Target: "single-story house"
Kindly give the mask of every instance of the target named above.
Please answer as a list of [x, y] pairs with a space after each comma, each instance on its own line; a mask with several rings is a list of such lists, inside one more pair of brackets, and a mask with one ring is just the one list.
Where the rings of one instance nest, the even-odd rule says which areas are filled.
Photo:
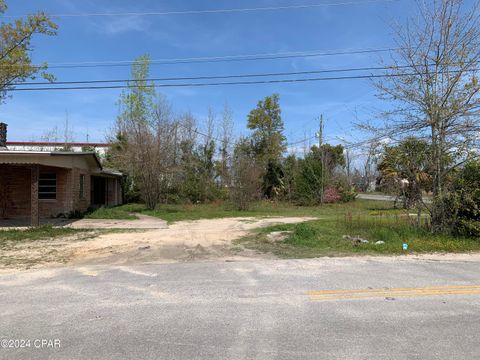
[[6, 124], [0, 123], [0, 219], [6, 219], [29, 218], [32, 226], [38, 225], [41, 218], [50, 218], [77, 212], [83, 212], [90, 208], [94, 208], [102, 206], [113, 206], [122, 204], [121, 173], [103, 168], [95, 152], [53, 152], [31, 151], [10, 151], [6, 146]]

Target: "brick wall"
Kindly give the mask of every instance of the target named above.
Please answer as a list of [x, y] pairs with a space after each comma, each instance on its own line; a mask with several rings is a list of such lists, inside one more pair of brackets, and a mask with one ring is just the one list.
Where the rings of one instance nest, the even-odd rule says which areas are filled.
[[55, 173], [57, 176], [57, 195], [55, 200], [39, 200], [39, 209], [40, 217], [55, 217], [61, 214], [65, 214], [71, 211], [72, 209], [70, 197], [71, 190], [71, 170], [69, 169], [50, 167], [40, 166], [40, 176], [43, 174], [51, 174]]
[[[51, 174], [55, 173], [57, 176], [57, 192], [55, 200], [39, 200], [39, 209], [40, 217], [44, 218], [57, 216], [61, 214], [67, 214], [73, 210], [86, 211], [90, 205], [90, 184], [91, 176], [87, 171], [75, 168], [69, 169], [52, 167], [40, 166], [40, 174]], [[29, 217], [31, 212], [31, 192], [30, 183], [31, 171], [29, 166], [3, 165], [0, 165], [0, 218]], [[84, 190], [84, 197], [80, 199], [80, 174], [85, 175]]]
[[29, 167], [24, 167], [5, 165], [0, 165], [0, 218], [21, 217], [30, 217], [30, 181], [31, 171]]
[[7, 136], [7, 124], [3, 123], [0, 122], [0, 148], [6, 148]]
[[[79, 211], [84, 212], [90, 207], [91, 203], [91, 178], [90, 173], [82, 169], [74, 168], [72, 171], [72, 185], [70, 193], [72, 204], [72, 208]], [[83, 197], [80, 196], [80, 176], [84, 174], [84, 186]]]

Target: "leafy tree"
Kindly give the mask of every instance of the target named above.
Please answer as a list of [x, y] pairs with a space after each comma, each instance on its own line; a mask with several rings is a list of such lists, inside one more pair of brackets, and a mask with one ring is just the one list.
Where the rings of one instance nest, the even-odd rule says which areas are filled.
[[276, 160], [269, 160], [266, 165], [265, 172], [263, 178], [262, 191], [265, 196], [270, 199], [278, 197], [279, 195], [283, 193], [285, 189], [284, 178], [285, 173], [281, 162]]
[[315, 145], [308, 154], [304, 158], [299, 160], [299, 171], [295, 181], [295, 197], [298, 202], [303, 205], [313, 205], [321, 203], [322, 197], [322, 193], [324, 186], [324, 170], [322, 166], [321, 153]]
[[140, 183], [135, 180], [134, 174], [128, 174], [131, 167], [126, 165], [122, 160], [125, 159], [125, 155], [124, 155], [128, 148], [127, 138], [121, 132], [117, 132], [114, 138], [111, 139], [111, 145], [107, 150], [105, 154], [104, 162], [103, 162], [106, 167], [116, 168], [128, 176], [124, 177], [123, 181], [121, 182], [123, 198], [125, 203], [138, 202], [141, 200], [141, 193], [138, 184]]
[[252, 137], [253, 141], [253, 149], [258, 160], [266, 164], [270, 160], [279, 161], [286, 148], [285, 142], [286, 138], [283, 134], [284, 124], [281, 115], [281, 111], [278, 94], [274, 94], [258, 102], [257, 107], [249, 113], [247, 127], [253, 131]]
[[342, 167], [342, 168], [346, 166], [346, 160], [344, 154], [344, 149], [342, 145], [338, 145], [334, 146], [329, 144], [324, 144], [321, 149], [323, 150], [326, 170], [328, 175], [332, 175], [337, 167]]
[[296, 178], [299, 171], [299, 161], [295, 155], [291, 154], [286, 157], [283, 161], [284, 181], [285, 193], [286, 199], [290, 202], [294, 200], [295, 194], [296, 182]]
[[214, 158], [215, 154], [215, 142], [213, 139], [209, 139], [205, 143], [199, 146], [199, 172], [201, 177], [204, 178], [207, 183], [211, 183], [213, 185], [216, 177], [215, 168]]
[[185, 141], [180, 145], [181, 151], [181, 160], [180, 165], [181, 177], [181, 186], [179, 196], [185, 198], [192, 203], [205, 202], [215, 200], [219, 194], [219, 190], [215, 182], [216, 173], [214, 160], [215, 150], [215, 143], [212, 139], [208, 139], [205, 143], [201, 144], [196, 147], [194, 143]]
[[345, 166], [344, 150], [342, 145], [333, 146], [329, 144], [322, 145], [324, 162], [322, 164], [322, 152], [318, 146], [313, 146], [308, 154], [302, 159], [298, 159], [298, 174], [295, 180], [295, 192], [297, 201], [302, 204], [307, 205], [312, 205], [321, 203], [324, 189], [326, 189], [330, 182], [335, 185], [333, 179], [328, 180], [324, 175], [327, 170], [332, 175], [334, 169], [339, 166], [341, 167]]
[[253, 131], [252, 136], [252, 147], [257, 161], [262, 165], [264, 173], [263, 176], [263, 195], [270, 198], [275, 196], [282, 192], [284, 187], [283, 180], [283, 171], [281, 167], [281, 162], [282, 156], [286, 149], [285, 136], [283, 135], [284, 125], [281, 115], [281, 111], [278, 94], [274, 94], [258, 102], [257, 107], [249, 113], [247, 127]]
[[444, 199], [444, 204], [449, 222], [450, 229], [456, 234], [466, 236], [480, 237], [480, 160], [472, 160], [467, 162], [463, 168], [459, 172], [455, 178], [452, 189]]
[[[25, 20], [16, 20], [12, 23], [2, 23], [0, 26], [0, 101], [4, 101], [7, 95], [7, 91], [13, 88], [17, 84], [25, 81], [28, 79], [35, 79], [37, 74], [48, 80], [53, 80], [53, 76], [45, 71], [47, 67], [46, 63], [39, 66], [32, 65], [31, 56], [31, 52], [33, 49], [31, 42], [33, 35], [40, 34], [51, 36], [56, 35], [57, 31], [57, 26], [43, 11], [36, 14], [31, 15]], [[4, 0], [0, 0], [0, 13], [4, 13], [7, 8]]]
[[[385, 146], [383, 155], [378, 166], [381, 176], [381, 183], [387, 190], [404, 199], [404, 208], [409, 208], [422, 204], [422, 191], [426, 191], [431, 190], [431, 147], [426, 141], [412, 137], [404, 139], [398, 146]], [[407, 183], [402, 181], [407, 179]]]
[[[373, 131], [375, 138], [394, 138], [410, 136], [422, 137], [431, 144], [431, 153], [433, 202], [431, 212], [432, 228], [436, 231], [441, 231], [448, 223], [447, 213], [443, 201], [448, 183], [449, 174], [463, 163], [469, 150], [478, 143], [480, 99], [480, 84], [478, 79], [480, 56], [480, 20], [478, 3], [471, 8], [465, 8], [462, 0], [431, 0], [426, 3], [418, 2], [418, 15], [412, 18], [407, 24], [396, 29], [397, 52], [388, 61], [390, 65], [389, 76], [376, 84], [380, 97], [390, 102], [389, 110], [383, 113], [384, 124], [377, 126], [363, 124], [364, 128]], [[451, 163], [446, 163], [446, 159], [451, 159]]]

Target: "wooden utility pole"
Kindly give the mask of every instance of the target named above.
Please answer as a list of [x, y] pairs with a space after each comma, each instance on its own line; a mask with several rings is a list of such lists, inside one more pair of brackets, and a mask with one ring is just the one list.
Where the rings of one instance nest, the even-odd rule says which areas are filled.
[[324, 125], [323, 114], [320, 115], [319, 131], [318, 135], [319, 141], [319, 148], [321, 156], [322, 171], [321, 174], [321, 189], [320, 200], [323, 205], [324, 201], [325, 181], [326, 176], [325, 175], [325, 158], [323, 146], [323, 137]]

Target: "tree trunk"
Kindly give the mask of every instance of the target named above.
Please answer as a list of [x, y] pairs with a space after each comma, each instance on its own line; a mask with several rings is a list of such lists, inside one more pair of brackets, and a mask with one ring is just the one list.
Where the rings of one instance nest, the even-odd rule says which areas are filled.
[[433, 158], [432, 160], [434, 173], [433, 184], [433, 196], [432, 203], [431, 222], [432, 232], [438, 232], [444, 230], [446, 226], [443, 200], [444, 194], [443, 178], [444, 168], [444, 149], [445, 135], [443, 132], [441, 124], [441, 119], [435, 121], [438, 128], [432, 127], [432, 138]]

